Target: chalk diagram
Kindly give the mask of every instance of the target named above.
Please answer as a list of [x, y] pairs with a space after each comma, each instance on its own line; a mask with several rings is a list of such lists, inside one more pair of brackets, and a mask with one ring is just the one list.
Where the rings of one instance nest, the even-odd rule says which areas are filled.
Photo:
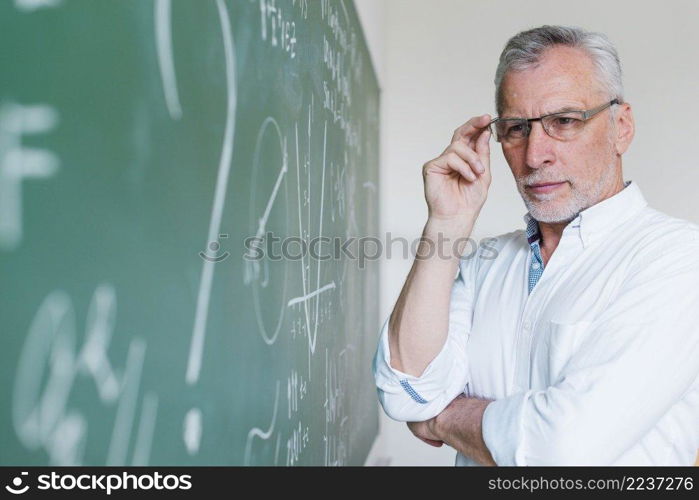
[[[289, 273], [289, 263], [280, 255], [281, 245], [274, 248], [275, 258], [271, 259], [266, 250], [268, 241], [265, 234], [272, 234], [276, 237], [283, 239], [289, 236], [289, 208], [286, 176], [288, 169], [288, 158], [286, 141], [276, 120], [272, 117], [266, 117], [257, 135], [251, 174], [250, 224], [249, 234], [254, 234], [259, 246], [264, 252], [263, 259], [246, 259], [244, 265], [244, 284], [252, 286], [254, 307], [258, 330], [267, 345], [274, 344], [282, 328], [286, 306], [285, 302]], [[263, 199], [264, 193], [270, 193], [268, 199]], [[263, 304], [270, 304], [269, 309], [263, 308]]]
[[[308, 247], [313, 240], [324, 236], [324, 216], [327, 152], [328, 124], [324, 121], [321, 161], [313, 161], [312, 134], [312, 117], [314, 105], [312, 96], [306, 127], [306, 150], [304, 155], [300, 151], [299, 129], [298, 122], [294, 128], [296, 180], [299, 234]], [[318, 336], [322, 295], [337, 287], [335, 280], [327, 280], [323, 272], [323, 267], [329, 265], [322, 260], [316, 259], [305, 252], [300, 260], [301, 270], [302, 295], [289, 300], [287, 306], [292, 307], [300, 304], [308, 343], [308, 374], [311, 379], [311, 358], [316, 351]], [[316, 178], [320, 168], [320, 185], [314, 193], [311, 179]]]

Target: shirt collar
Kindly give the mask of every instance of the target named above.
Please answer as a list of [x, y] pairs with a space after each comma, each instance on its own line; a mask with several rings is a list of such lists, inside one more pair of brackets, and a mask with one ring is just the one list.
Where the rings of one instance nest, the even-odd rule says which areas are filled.
[[[580, 212], [564, 229], [562, 238], [571, 233], [576, 233], [580, 238], [584, 247], [586, 247], [634, 215], [648, 204], [637, 183], [630, 180], [625, 182], [624, 188], [614, 195]], [[538, 223], [528, 212], [522, 217], [527, 226], [526, 235], [530, 245], [539, 240], [540, 236]]]
[[540, 239], [540, 236], [538, 222], [527, 212], [524, 217], [524, 220], [526, 224], [526, 234], [528, 243], [531, 245]]

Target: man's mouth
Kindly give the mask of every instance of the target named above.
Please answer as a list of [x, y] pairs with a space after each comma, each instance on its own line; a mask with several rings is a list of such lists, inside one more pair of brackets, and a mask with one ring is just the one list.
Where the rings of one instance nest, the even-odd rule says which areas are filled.
[[561, 182], [548, 182], [532, 184], [526, 186], [529, 190], [535, 193], [548, 193], [553, 191], [565, 184], [565, 180]]

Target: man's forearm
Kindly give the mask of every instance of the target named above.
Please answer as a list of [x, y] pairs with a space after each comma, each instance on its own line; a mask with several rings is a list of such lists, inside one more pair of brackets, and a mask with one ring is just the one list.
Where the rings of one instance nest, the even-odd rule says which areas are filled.
[[486, 446], [482, 436], [482, 422], [485, 409], [491, 400], [461, 396], [452, 401], [442, 413], [433, 419], [431, 427], [435, 436], [464, 455], [483, 465], [496, 465], [490, 452]]
[[[430, 219], [425, 226], [415, 261], [407, 278], [389, 321], [389, 347], [391, 354], [391, 367], [414, 376], [419, 376], [440, 351], [444, 344], [448, 333], [450, 296], [461, 253], [472, 230], [473, 224], [455, 227], [447, 221], [438, 221]], [[447, 242], [441, 249], [436, 248], [441, 235], [442, 240]], [[463, 239], [454, 253], [453, 243], [459, 238]]]

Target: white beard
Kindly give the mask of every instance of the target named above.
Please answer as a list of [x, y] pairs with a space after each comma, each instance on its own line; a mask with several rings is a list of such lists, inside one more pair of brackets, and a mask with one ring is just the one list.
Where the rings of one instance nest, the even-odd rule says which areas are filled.
[[605, 175], [592, 185], [585, 186], [574, 180], [569, 180], [571, 188], [568, 202], [564, 205], [550, 203], [560, 195], [558, 193], [538, 194], [535, 198], [528, 194], [523, 186], [530, 181], [524, 182], [518, 180], [517, 186], [527, 208], [533, 218], [540, 222], [549, 223], [556, 223], [569, 222], [575, 219], [581, 211], [598, 203], [603, 189], [610, 183], [614, 173], [613, 165], [605, 169]]
[[[550, 202], [561, 195], [557, 192], [532, 195], [526, 190], [525, 185], [535, 183], [550, 181], [551, 179], [537, 178], [542, 176], [536, 174], [516, 179], [518, 190], [531, 216], [539, 222], [552, 223], [570, 222], [576, 218], [580, 212], [598, 203], [604, 189], [612, 184], [615, 174], [615, 162], [613, 158], [597, 182], [585, 184], [575, 179], [563, 179], [570, 183], [570, 195], [567, 203], [563, 206]], [[610, 140], [610, 148], [613, 146]], [[560, 178], [555, 181], [562, 181]]]

